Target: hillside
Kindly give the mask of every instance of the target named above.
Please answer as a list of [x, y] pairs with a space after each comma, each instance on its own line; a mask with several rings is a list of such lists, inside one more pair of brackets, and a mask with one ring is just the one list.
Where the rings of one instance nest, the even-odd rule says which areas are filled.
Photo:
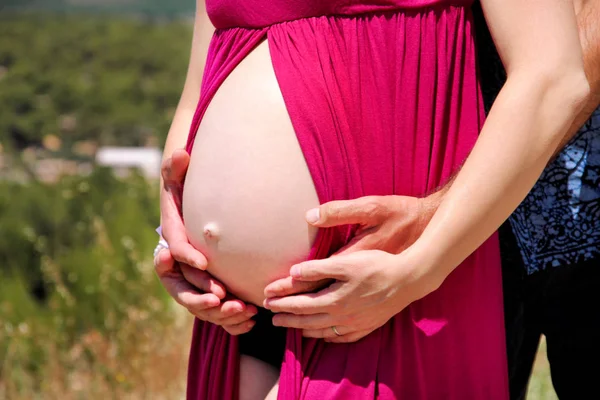
[[17, 17], [0, 14], [0, 144], [21, 150], [31, 146], [39, 147], [45, 139], [60, 138], [61, 145], [50, 146], [67, 158], [72, 148], [85, 141], [92, 141], [101, 146], [140, 146], [152, 141], [161, 143], [164, 139], [183, 85], [191, 37], [191, 26], [185, 23], [175, 22], [155, 24], [138, 19], [94, 16], [59, 15], [52, 18], [37, 13]]
[[92, 13], [101, 12], [124, 14], [141, 14], [155, 16], [177, 17], [193, 15], [195, 4], [194, 0], [82, 0], [0, 0], [0, 10], [5, 11], [43, 11], [66, 12], [88, 12]]

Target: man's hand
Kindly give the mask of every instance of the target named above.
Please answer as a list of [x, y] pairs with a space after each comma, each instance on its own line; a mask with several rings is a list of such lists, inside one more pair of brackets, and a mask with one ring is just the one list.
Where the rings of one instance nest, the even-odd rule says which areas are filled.
[[[406, 196], [367, 196], [352, 200], [336, 201], [329, 202], [307, 212], [306, 218], [308, 223], [317, 227], [322, 228], [351, 224], [360, 226], [351, 242], [337, 252], [337, 256], [362, 250], [380, 250], [394, 254], [398, 254], [415, 242], [431, 218], [448, 186], [424, 199]], [[272, 283], [265, 290], [265, 297], [281, 297], [299, 293], [306, 290], [306, 283], [295, 280], [291, 276]], [[331, 279], [320, 282], [320, 287], [325, 286]]]
[[181, 201], [183, 184], [189, 163], [189, 154], [184, 150], [176, 150], [171, 157], [163, 162], [161, 169], [163, 184], [161, 191], [161, 223], [162, 235], [170, 248], [159, 251], [154, 261], [156, 272], [161, 282], [171, 296], [198, 318], [221, 326], [231, 334], [235, 335], [248, 332], [255, 323], [250, 318], [258, 311], [254, 305], [245, 305], [242, 301], [227, 297], [224, 286], [205, 271], [207, 264], [206, 257], [189, 243], [181, 214]]
[[306, 218], [309, 223], [320, 228], [352, 224], [358, 224], [359, 228], [351, 242], [341, 250], [337, 254], [365, 250], [377, 249], [397, 255], [415, 242], [422, 232], [433, 214], [439, 203], [440, 194], [436, 193], [425, 199], [406, 196], [367, 196], [353, 200], [337, 201], [326, 203], [308, 212]]
[[[315, 226], [322, 227], [351, 224], [360, 225], [356, 235], [350, 243], [328, 259], [310, 261], [296, 265], [290, 271], [291, 276], [272, 283], [265, 288], [265, 306], [278, 314], [272, 321], [277, 325], [303, 329], [303, 335], [310, 337], [321, 337], [333, 342], [349, 342], [358, 340], [379, 327], [413, 301], [425, 296], [441, 283], [441, 279], [420, 276], [417, 266], [404, 261], [407, 256], [392, 256], [402, 252], [416, 241], [433, 215], [445, 191], [443, 190], [423, 199], [403, 196], [370, 196], [348, 201], [336, 201], [324, 204], [307, 213], [307, 221]], [[306, 281], [326, 282], [333, 279], [334, 283], [316, 293], [295, 295]], [[342, 337], [336, 336], [331, 326], [336, 326]]]

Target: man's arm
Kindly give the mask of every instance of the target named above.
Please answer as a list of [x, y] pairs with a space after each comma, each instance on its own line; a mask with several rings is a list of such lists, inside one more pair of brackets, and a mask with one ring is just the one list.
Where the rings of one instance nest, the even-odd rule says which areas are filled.
[[[583, 54], [584, 68], [590, 88], [590, 93], [585, 102], [586, 103], [561, 141], [555, 152], [554, 157], [563, 150], [563, 149], [578, 132], [592, 114], [600, 105], [600, 0], [575, 0], [574, 5], [576, 13], [579, 35], [582, 47]], [[455, 174], [448, 182], [429, 195], [427, 199], [426, 206], [428, 211], [427, 216], [431, 217], [454, 181]]]
[[568, 142], [572, 139], [587, 120], [600, 104], [600, 1], [596, 0], [575, 0], [574, 3], [577, 15], [577, 19], [579, 34], [583, 52], [584, 68], [590, 87], [590, 94], [587, 99], [583, 108], [574, 121], [571, 127], [560, 143], [556, 153], [560, 152]]

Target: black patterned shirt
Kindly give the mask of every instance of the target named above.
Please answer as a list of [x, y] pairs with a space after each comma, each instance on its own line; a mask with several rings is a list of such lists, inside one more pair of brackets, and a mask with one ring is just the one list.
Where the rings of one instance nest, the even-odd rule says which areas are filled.
[[[523, 258], [528, 274], [551, 267], [567, 265], [600, 257], [600, 107], [571, 141], [545, 170], [527, 197], [515, 211], [509, 219]], [[506, 79], [506, 74], [499, 58], [477, 2], [473, 9], [476, 31], [480, 78], [486, 111], [490, 107]]]

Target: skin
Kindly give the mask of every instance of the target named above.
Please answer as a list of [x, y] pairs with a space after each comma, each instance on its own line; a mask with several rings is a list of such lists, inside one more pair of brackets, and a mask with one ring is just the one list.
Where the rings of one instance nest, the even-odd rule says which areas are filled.
[[[267, 287], [266, 292], [274, 298], [288, 296], [289, 311], [285, 306], [281, 308], [282, 313], [274, 318], [274, 324], [302, 329], [305, 336], [322, 337], [329, 341], [356, 341], [371, 330], [366, 329], [365, 317], [379, 309], [379, 305], [353, 309], [353, 303], [361, 296], [360, 287], [353, 282], [361, 278], [349, 269], [338, 284], [338, 298], [336, 303], [341, 309], [350, 311], [332, 311], [328, 313], [317, 312], [316, 302], [301, 303], [302, 298], [294, 295], [291, 280], [276, 282]], [[399, 214], [398, 208], [392, 214], [386, 204], [390, 204], [389, 196], [370, 199], [369, 207], [371, 212], [367, 214], [359, 212], [359, 200], [321, 206], [319, 210], [320, 217], [317, 222], [312, 222], [316, 226], [330, 226], [348, 223], [358, 223], [364, 226], [370, 226], [371, 232], [362, 238], [363, 244], [366, 240], [376, 245], [356, 248], [378, 249], [387, 251], [406, 228], [420, 236], [450, 188], [452, 182], [435, 194], [419, 201], [424, 204], [418, 207], [414, 201], [412, 207], [407, 203], [409, 208], [404, 210], [407, 215], [421, 212], [421, 218], [404, 220], [397, 225], [398, 230], [381, 229], [387, 219]], [[585, 71], [591, 89], [574, 121], [560, 141], [555, 153], [557, 153], [568, 143], [591, 114], [600, 104], [600, 30], [597, 24], [600, 13], [600, 3], [589, 0], [576, 2], [578, 28], [583, 51]], [[334, 263], [320, 265], [324, 279], [333, 277]], [[339, 339], [329, 327], [350, 320], [348, 328], [342, 327], [337, 328], [341, 333], [350, 332]], [[382, 285], [377, 293], [383, 293], [386, 286]], [[382, 225], [376, 221], [384, 221]]]
[[[362, 225], [361, 234], [348, 246], [342, 252], [346, 254], [367, 249], [383, 250], [390, 253], [398, 253], [411, 245], [425, 228], [449, 190], [449, 184], [439, 192], [423, 199], [418, 199], [396, 196], [371, 197], [343, 202], [328, 203], [320, 207], [321, 217], [315, 226], [329, 226], [350, 223], [358, 223]], [[589, 1], [575, 2], [580, 38], [584, 53], [585, 70], [592, 89], [573, 121], [567, 134], [561, 136], [555, 149], [560, 149], [574, 134], [600, 102], [599, 53], [598, 29], [595, 24], [599, 12], [597, 2]], [[283, 314], [275, 317], [274, 324], [302, 328], [306, 336], [318, 336], [310, 319], [317, 314], [310, 304], [299, 303], [301, 298], [289, 295], [310, 289], [309, 283], [298, 279], [287, 278], [269, 285], [265, 290], [267, 297], [278, 298], [288, 296], [290, 307], [281, 306], [282, 312], [291, 314], [293, 308], [301, 317]], [[194, 282], [207, 293], [187, 292], [188, 296], [182, 303], [196, 315], [204, 316], [200, 311], [210, 309], [216, 313], [216, 299], [211, 296], [200, 298], [203, 294], [209, 293], [218, 298], [223, 295], [224, 289], [207, 275], [203, 275]], [[185, 171], [186, 153], [178, 152], [170, 163], [167, 159], [163, 169], [163, 175], [170, 176], [174, 182], [182, 182], [170, 171], [169, 164], [179, 165], [181, 171]], [[322, 332], [323, 337], [329, 337], [333, 333], [329, 327], [342, 318], [341, 314], [331, 310], [326, 318], [319, 316], [321, 323], [327, 327], [320, 328], [329, 332]], [[220, 305], [222, 310], [237, 314], [243, 320], [244, 304], [229, 300]], [[352, 309], [350, 299], [359, 297], [356, 287], [342, 281], [337, 289], [348, 288], [345, 309]], [[193, 249], [175, 250], [175, 258], [183, 260], [203, 257]], [[251, 317], [248, 316], [244, 322], [226, 328], [237, 334], [245, 332], [252, 327], [243, 323]], [[347, 327], [350, 332], [366, 331], [359, 324]], [[182, 225], [177, 227], [178, 218], [173, 218], [171, 231], [182, 230]], [[411, 232], [401, 246], [394, 248], [407, 231]], [[172, 208], [162, 214], [179, 216]], [[360, 338], [356, 334], [342, 339], [349, 341]], [[163, 281], [168, 288], [177, 287], [173, 281], [167, 282]], [[334, 274], [324, 272], [323, 279], [332, 279]], [[360, 278], [349, 272], [349, 282]], [[184, 283], [177, 280], [177, 285], [188, 290]], [[349, 318], [359, 320], [359, 312]], [[322, 282], [313, 284], [317, 288]], [[174, 251], [171, 245], [171, 256]], [[217, 322], [224, 323], [221, 318]], [[157, 265], [162, 264], [159, 259]], [[171, 293], [177, 289], [170, 289]]]
[[[242, 300], [258, 305], [263, 304], [265, 286], [275, 280], [289, 275], [289, 266], [304, 259], [310, 250], [318, 230], [307, 224], [302, 217], [307, 209], [318, 206], [319, 202], [312, 178], [294, 131], [273, 67], [267, 41], [263, 41], [246, 56], [227, 77], [212, 98], [196, 134], [184, 186], [182, 210], [189, 242], [208, 258], [207, 271], [226, 286], [229, 293]], [[282, 197], [291, 201], [281, 201]]]
[[[189, 310], [195, 317], [221, 326], [232, 335], [248, 332], [255, 324], [250, 318], [258, 311], [254, 305], [248, 305], [226, 293], [224, 286], [204, 270], [208, 263], [206, 257], [190, 245], [181, 217], [182, 184], [188, 168], [189, 160], [187, 153], [183, 150], [199, 96], [201, 84], [208, 48], [214, 29], [206, 13], [204, 0], [197, 0], [197, 5], [190, 59], [185, 84], [165, 145], [161, 175], [161, 225], [163, 229], [163, 235], [170, 248], [159, 252], [154, 261], [156, 272], [161, 282], [174, 299]], [[248, 400], [260, 398], [276, 399], [278, 374], [275, 368], [251, 357], [241, 356], [239, 374], [240, 400]]]
[[[408, 216], [421, 211], [421, 218], [404, 220], [396, 226], [398, 230], [381, 229], [377, 221], [384, 221], [392, 215], [386, 206], [390, 201], [388, 197], [371, 198], [370, 205], [371, 213], [362, 217], [358, 209], [360, 200], [334, 204], [332, 203], [321, 206], [319, 210], [320, 217], [314, 226], [328, 226], [339, 225], [351, 222], [371, 227], [372, 232], [362, 240], [369, 240], [374, 246], [359, 247], [358, 250], [366, 248], [390, 251], [389, 248], [402, 233], [408, 224], [408, 229], [418, 236], [425, 228], [450, 188], [452, 182], [435, 194], [419, 201], [425, 204], [417, 207], [413, 201], [413, 206], [404, 211]], [[361, 294], [352, 282], [359, 278], [349, 271], [340, 285], [339, 291], [346, 290], [352, 292], [345, 298], [338, 301], [340, 308], [350, 310], [345, 317], [341, 312], [329, 312], [326, 318], [314, 312], [314, 303], [303, 304], [295, 301], [300, 299], [293, 296], [294, 292], [289, 281], [275, 282], [265, 289], [269, 296], [276, 297], [289, 296], [291, 307], [298, 316], [282, 308], [283, 313], [274, 318], [274, 324], [303, 329], [305, 336], [330, 338], [334, 341], [349, 341], [358, 340], [367, 329], [359, 322], [348, 327], [349, 334], [337, 339], [329, 327], [343, 320], [361, 321], [363, 315], [376, 311], [375, 307], [362, 310], [352, 309], [353, 300], [359, 298]], [[597, 24], [600, 14], [600, 3], [591, 0], [575, 2], [579, 32], [584, 58], [585, 73], [590, 84], [590, 93], [585, 100], [583, 106], [557, 147], [556, 154], [569, 142], [592, 113], [600, 104], [600, 29]], [[325, 272], [322, 278], [332, 278], [333, 273]], [[344, 332], [344, 327], [337, 327], [338, 331]], [[315, 324], [317, 315], [321, 325]]]
[[[373, 197], [321, 205], [316, 227], [358, 222], [362, 226], [359, 236], [342, 251], [328, 259], [299, 264], [290, 268], [291, 277], [273, 283], [265, 289], [266, 306], [283, 313], [274, 318], [274, 324], [304, 329], [304, 335], [339, 342], [356, 341], [376, 329], [412, 302], [435, 290], [449, 273], [496, 229], [525, 196], [553, 154], [564, 145], [600, 102], [598, 98], [598, 29], [593, 22], [598, 20], [598, 6], [591, 1], [576, 3], [581, 40], [585, 55], [585, 80], [571, 3], [558, 0], [544, 2], [488, 0], [482, 3], [493, 35], [510, 76], [491, 112], [480, 139], [455, 181], [458, 185], [448, 185], [439, 192], [423, 199], [394, 196]], [[248, 321], [255, 309], [227, 296], [222, 285], [205, 272], [206, 259], [188, 243], [180, 216], [177, 200], [189, 158], [183, 151], [170, 152], [174, 145], [165, 151], [161, 208], [163, 231], [171, 249], [159, 252], [155, 263], [158, 275], [171, 295], [200, 319], [217, 323], [234, 335], [251, 330], [252, 322]], [[331, 279], [337, 281], [317, 293], [296, 295]], [[335, 325], [342, 336], [337, 338], [330, 327]], [[593, 88], [590, 96], [587, 79]], [[478, 187], [474, 196], [470, 187]], [[539, 16], [531, 22], [530, 14]], [[527, 108], [526, 116], [518, 113]], [[438, 250], [432, 253], [432, 242]]]
[[202, 77], [209, 45], [214, 29], [206, 13], [204, 1], [198, 0], [196, 6], [196, 12], [190, 59], [184, 87], [165, 145], [161, 170], [161, 224], [164, 238], [169, 244], [169, 250], [162, 250], [155, 259], [155, 269], [159, 278], [169, 293], [177, 302], [185, 307], [197, 318], [222, 326], [231, 334], [235, 335], [248, 332], [254, 324], [250, 319], [257, 311], [256, 307], [228, 296], [223, 285], [204, 271], [207, 265], [207, 259], [189, 243], [180, 213], [183, 183], [189, 163], [189, 155], [183, 149], [199, 97]]

